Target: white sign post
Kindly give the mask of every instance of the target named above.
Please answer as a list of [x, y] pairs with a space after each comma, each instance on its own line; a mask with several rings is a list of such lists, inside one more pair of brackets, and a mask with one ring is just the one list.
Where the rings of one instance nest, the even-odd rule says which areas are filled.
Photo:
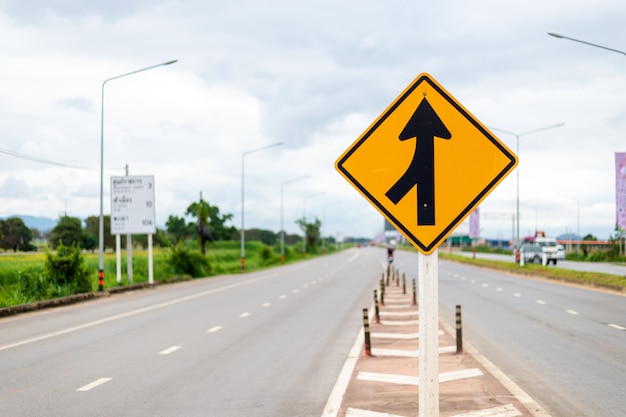
[[438, 247], [428, 256], [418, 252], [418, 292], [419, 298], [418, 302], [419, 326], [419, 353], [420, 357], [419, 364], [419, 417], [428, 417], [439, 416], [439, 341], [438, 332], [439, 328], [438, 307]]
[[149, 276], [149, 284], [153, 285], [153, 275], [152, 242], [151, 235], [156, 233], [155, 206], [154, 176], [122, 176], [118, 177], [111, 177], [111, 233], [118, 236], [124, 234], [130, 235], [137, 234], [148, 234]]

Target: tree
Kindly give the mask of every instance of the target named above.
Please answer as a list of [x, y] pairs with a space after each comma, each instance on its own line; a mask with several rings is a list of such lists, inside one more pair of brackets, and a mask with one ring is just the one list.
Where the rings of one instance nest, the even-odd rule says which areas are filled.
[[[214, 240], [231, 240], [233, 236], [236, 232], [236, 228], [233, 226], [227, 227], [225, 223], [233, 219], [233, 214], [228, 214], [220, 215], [219, 207], [212, 206], [207, 202], [203, 200], [201, 195], [201, 201], [205, 204], [208, 211], [208, 224], [210, 228], [210, 232]], [[193, 217], [197, 217], [198, 203], [194, 202], [187, 209], [185, 214]]]
[[56, 249], [61, 244], [68, 247], [74, 246], [81, 247], [83, 244], [84, 234], [80, 218], [66, 216], [62, 216], [55, 227], [53, 228], [50, 243], [53, 249]]
[[185, 219], [181, 217], [170, 215], [166, 223], [166, 230], [169, 238], [176, 244], [189, 238], [192, 237], [195, 232], [195, 228], [193, 223], [187, 223]]
[[[96, 238], [97, 246], [99, 246], [99, 216], [89, 216], [85, 221], [85, 232], [88, 233]], [[103, 216], [104, 236], [104, 246], [105, 250], [107, 247], [113, 249], [115, 248], [115, 237], [111, 234], [110, 219], [109, 215]], [[83, 246], [86, 249], [90, 249], [89, 247]], [[91, 237], [86, 238], [91, 240]], [[65, 244], [67, 242], [62, 242]]]
[[259, 241], [269, 246], [273, 246], [277, 241], [277, 234], [272, 231], [263, 229], [254, 228], [246, 231], [247, 236], [247, 240], [254, 241], [254, 240]]
[[202, 193], [200, 193], [200, 199], [198, 203], [193, 203], [188, 208], [186, 214], [194, 216], [196, 219], [196, 232], [201, 248], [202, 255], [206, 255], [206, 241], [214, 241], [209, 224], [209, 204], [202, 199]]
[[23, 220], [17, 217], [12, 217], [5, 220], [0, 220], [0, 247], [6, 250], [12, 250], [16, 253], [19, 249], [23, 251], [32, 250], [33, 246], [31, 243], [32, 239], [32, 231], [24, 224]]
[[320, 236], [321, 222], [317, 217], [313, 223], [306, 223], [306, 218], [302, 218], [295, 221], [299, 226], [305, 235], [306, 243], [307, 248], [310, 248], [311, 252], [315, 252]]

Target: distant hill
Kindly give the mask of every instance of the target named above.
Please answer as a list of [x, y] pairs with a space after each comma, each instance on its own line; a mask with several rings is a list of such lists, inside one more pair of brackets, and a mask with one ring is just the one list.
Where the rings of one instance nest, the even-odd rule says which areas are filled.
[[51, 230], [56, 226], [57, 220], [49, 218], [23, 215], [15, 215], [11, 216], [7, 216], [7, 218], [12, 217], [17, 217], [22, 219], [25, 225], [29, 228], [33, 228], [38, 230], [44, 232]]

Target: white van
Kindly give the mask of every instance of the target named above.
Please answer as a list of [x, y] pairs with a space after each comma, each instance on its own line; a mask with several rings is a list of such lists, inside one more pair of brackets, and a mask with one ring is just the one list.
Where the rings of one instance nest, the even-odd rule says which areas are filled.
[[548, 265], [551, 261], [555, 266], [557, 263], [558, 255], [558, 251], [556, 239], [551, 237], [536, 236], [534, 240], [534, 244], [541, 246], [543, 252], [546, 256]]

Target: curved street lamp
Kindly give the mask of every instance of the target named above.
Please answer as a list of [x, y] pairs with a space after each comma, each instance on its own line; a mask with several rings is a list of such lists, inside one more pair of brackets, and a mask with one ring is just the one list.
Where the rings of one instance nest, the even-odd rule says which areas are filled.
[[[519, 159], [519, 138], [523, 136], [555, 128], [560, 127], [564, 125], [564, 123], [560, 123], [551, 125], [527, 131], [521, 133], [517, 133], [493, 127], [490, 127], [491, 130], [499, 131], [499, 132], [515, 136], [516, 140], [516, 154]], [[519, 221], [520, 215], [519, 209], [520, 204], [519, 193], [519, 164], [516, 170], [516, 224], [515, 249], [519, 249], [520, 239]]]
[[279, 146], [283, 144], [283, 142], [279, 142], [270, 145], [244, 152], [242, 155], [241, 168], [241, 234], [241, 271], [245, 270], [245, 236], [244, 217], [245, 213], [244, 208], [244, 162], [247, 155], [274, 147]]
[[548, 32], [548, 36], [549, 35], [553, 37], [561, 39], [565, 39], [580, 43], [599, 48], [618, 53], [626, 56], [626, 52], [619, 50], [592, 43], [586, 41], [580, 40], [562, 35], [556, 33]]
[[172, 60], [143, 68], [106, 79], [102, 84], [101, 101], [101, 123], [100, 158], [100, 203], [99, 226], [99, 264], [98, 281], [99, 291], [103, 291], [104, 287], [104, 226], [103, 203], [103, 188], [104, 176], [103, 172], [104, 158], [104, 94], [106, 83], [113, 80], [128, 76], [162, 66], [164, 66], [176, 63], [179, 60]]

